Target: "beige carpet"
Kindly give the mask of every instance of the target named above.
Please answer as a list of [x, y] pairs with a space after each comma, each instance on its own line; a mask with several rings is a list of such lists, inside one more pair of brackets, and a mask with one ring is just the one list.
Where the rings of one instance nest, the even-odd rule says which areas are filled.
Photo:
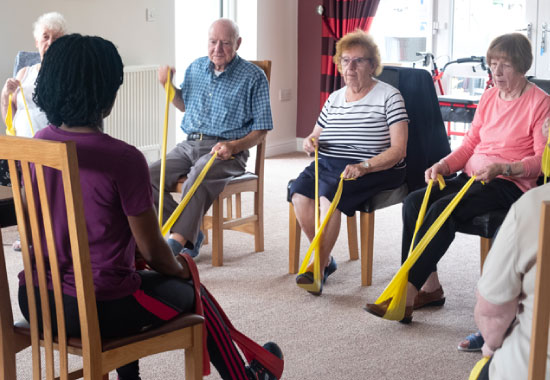
[[[473, 312], [475, 284], [479, 276], [479, 238], [459, 234], [439, 266], [440, 277], [448, 300], [444, 307], [415, 311], [412, 325], [405, 325], [376, 318], [362, 309], [366, 302], [374, 302], [400, 266], [401, 206], [396, 206], [376, 212], [374, 268], [373, 286], [361, 288], [359, 262], [349, 261], [345, 223], [334, 253], [339, 268], [328, 280], [321, 297], [313, 297], [295, 285], [294, 275], [288, 275], [288, 205], [286, 201], [286, 185], [289, 179], [296, 177], [309, 160], [301, 153], [266, 159], [265, 210], [265, 252], [254, 253], [253, 237], [231, 232], [224, 234], [224, 267], [211, 267], [211, 245], [204, 246], [197, 260], [203, 282], [217, 298], [236, 327], [260, 343], [270, 340], [276, 341], [283, 349], [285, 356], [285, 370], [283, 378], [292, 380], [341, 379], [467, 379], [470, 370], [481, 354], [459, 353], [456, 348], [458, 341], [474, 330]], [[178, 351], [147, 358], [141, 361], [142, 379], [183, 379], [183, 353]], [[12, 228], [3, 230], [4, 242], [11, 277], [15, 283], [16, 274], [21, 268], [10, 245], [16, 234]], [[30, 352], [26, 350], [18, 355], [18, 379], [30, 379]], [[304, 236], [302, 242], [302, 259], [308, 245]], [[220, 379], [214, 369], [208, 379]], [[110, 379], [117, 379], [112, 372]]]

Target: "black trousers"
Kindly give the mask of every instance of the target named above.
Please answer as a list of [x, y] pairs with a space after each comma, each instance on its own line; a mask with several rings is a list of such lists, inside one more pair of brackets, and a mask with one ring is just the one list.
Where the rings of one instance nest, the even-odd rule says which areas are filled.
[[[109, 301], [97, 301], [97, 307], [100, 330], [102, 338], [114, 338], [132, 335], [151, 327], [158, 326], [166, 322], [159, 314], [145, 308], [133, 294], [120, 299]], [[207, 305], [205, 309], [205, 322], [208, 331], [207, 342], [207, 347], [211, 362], [216, 368], [223, 379], [248, 379], [245, 364], [233, 343], [227, 328], [221, 319], [214, 305]], [[195, 303], [194, 290], [192, 282], [162, 275], [154, 271], [139, 271], [142, 281], [140, 289], [146, 296], [154, 298], [178, 313], [193, 312]], [[67, 335], [80, 337], [80, 327], [77, 300], [75, 297], [64, 295], [63, 300]], [[140, 380], [138, 360], [116, 369], [120, 380]], [[24, 317], [29, 321], [29, 311], [27, 298], [26, 287], [22, 285], [19, 289], [18, 299], [21, 311]], [[56, 320], [53, 292], [50, 292], [50, 306], [52, 322]], [[40, 304], [38, 290], [36, 288], [37, 306], [40, 315]], [[211, 326], [216, 326], [215, 334], [211, 333]], [[43, 321], [39, 320], [40, 327]]]
[[493, 357], [492, 355], [491, 357], [484, 366], [481, 371], [477, 379], [478, 380], [489, 380], [489, 367]]
[[[513, 182], [498, 178], [484, 185], [480, 182], [474, 182], [450, 216], [427, 246], [425, 250], [409, 272], [409, 281], [419, 290], [431, 273], [437, 270], [437, 264], [443, 256], [454, 239], [458, 223], [463, 223], [469, 221], [475, 216], [497, 209], [508, 209], [523, 193]], [[437, 183], [433, 185], [425, 217], [422, 225], [418, 231], [415, 244], [419, 242], [428, 229], [469, 179], [471, 178], [464, 173], [446, 182], [446, 187], [440, 191]], [[402, 248], [402, 263], [407, 259], [417, 218], [425, 192], [425, 187], [409, 194], [405, 200], [402, 211], [403, 223]]]

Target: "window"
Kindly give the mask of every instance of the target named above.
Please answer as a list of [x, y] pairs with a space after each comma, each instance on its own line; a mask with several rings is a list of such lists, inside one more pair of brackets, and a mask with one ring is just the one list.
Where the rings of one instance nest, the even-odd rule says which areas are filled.
[[484, 56], [491, 41], [497, 36], [525, 28], [526, 6], [526, 0], [454, 0], [453, 21], [452, 56], [455, 59], [463, 57], [476, 56]]
[[378, 45], [383, 62], [387, 62], [407, 64], [420, 60], [416, 52], [431, 51], [432, 41], [432, 22], [433, 4], [432, 0], [381, 0], [370, 31]]

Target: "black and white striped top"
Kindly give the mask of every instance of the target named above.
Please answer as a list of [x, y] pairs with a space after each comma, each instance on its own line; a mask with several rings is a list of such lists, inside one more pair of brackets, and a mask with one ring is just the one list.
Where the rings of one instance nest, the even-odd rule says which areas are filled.
[[358, 101], [346, 102], [345, 97], [346, 86], [332, 93], [325, 103], [316, 124], [323, 129], [319, 139], [319, 151], [321, 155], [332, 157], [363, 161], [373, 157], [388, 149], [391, 145], [389, 127], [393, 124], [400, 121], [408, 121], [408, 116], [406, 112], [404, 101], [399, 91], [393, 87], [378, 80], [377, 83], [367, 95]]

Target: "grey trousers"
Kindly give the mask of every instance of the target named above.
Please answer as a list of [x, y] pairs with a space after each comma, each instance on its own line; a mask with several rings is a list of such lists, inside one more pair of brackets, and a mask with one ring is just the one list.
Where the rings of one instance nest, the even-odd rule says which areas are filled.
[[[244, 173], [249, 153], [247, 150], [234, 155], [230, 160], [216, 159], [200, 185], [179, 217], [172, 227], [170, 232], [180, 233], [184, 238], [192, 243], [196, 242], [203, 217], [210, 207], [215, 199], [223, 190], [231, 178]], [[163, 224], [169, 218], [180, 203], [174, 200], [169, 191], [175, 187], [179, 178], [186, 176], [187, 180], [183, 183], [182, 199], [189, 190], [208, 161], [211, 157], [210, 153], [211, 149], [218, 141], [214, 140], [198, 140], [194, 141], [183, 141], [167, 154], [166, 160], [163, 217]], [[149, 166], [155, 204], [158, 211], [160, 185], [161, 161], [159, 160]]]

